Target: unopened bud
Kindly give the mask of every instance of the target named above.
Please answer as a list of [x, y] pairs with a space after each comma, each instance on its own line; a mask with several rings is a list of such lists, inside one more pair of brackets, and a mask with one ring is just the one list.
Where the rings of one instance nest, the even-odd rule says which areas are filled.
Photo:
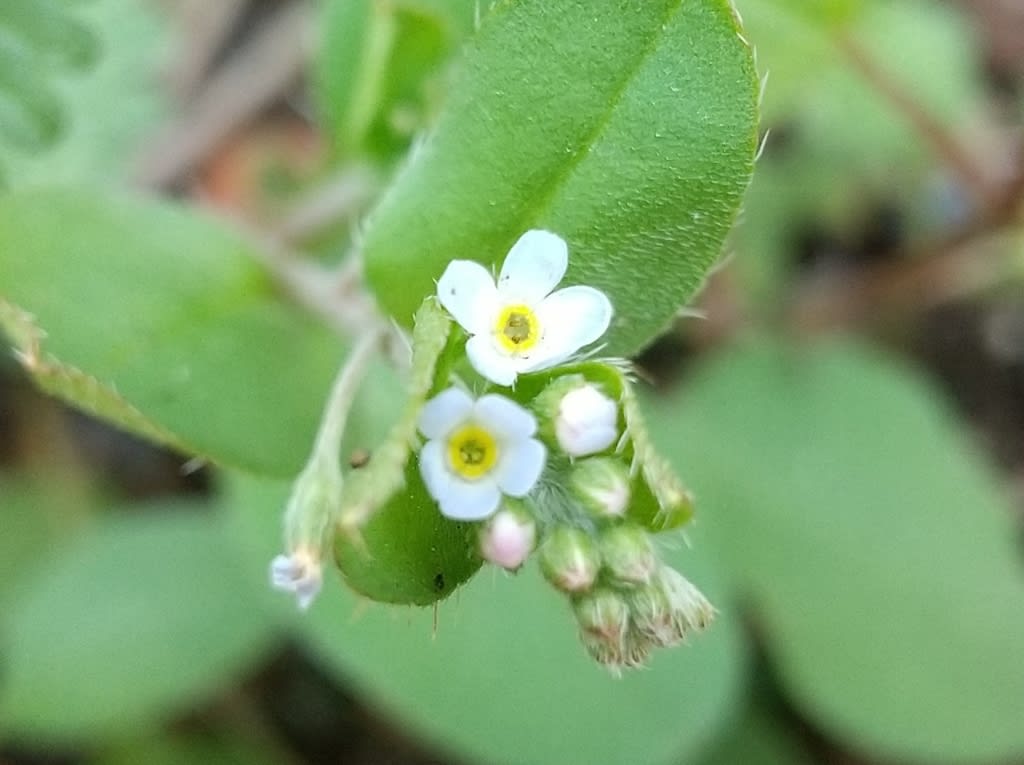
[[693, 630], [703, 630], [711, 623], [715, 614], [714, 608], [699, 590], [681, 574], [668, 566], [662, 566], [659, 572], [658, 580], [668, 600], [676, 630], [682, 635]]
[[599, 386], [588, 381], [583, 375], [574, 374], [560, 377], [547, 386], [535, 400], [535, 407], [540, 415], [542, 435], [547, 439], [556, 441], [563, 452], [572, 457], [580, 457], [594, 454], [608, 449], [620, 437], [618, 404], [604, 393]]
[[618, 419], [619, 409], [617, 404], [592, 384], [587, 383], [566, 393], [561, 399], [555, 421], [555, 434], [560, 446], [566, 454], [575, 457], [591, 455], [606, 450], [619, 439]]
[[600, 588], [579, 598], [574, 604], [574, 610], [580, 629], [580, 636], [584, 646], [593, 659], [614, 671], [627, 667], [635, 667], [644, 664], [651, 647], [645, 639], [631, 629], [629, 606], [620, 594], [611, 589]]
[[536, 536], [536, 528], [534, 522], [526, 514], [508, 509], [503, 509], [490, 518], [482, 528], [479, 535], [480, 554], [485, 560], [509, 570], [515, 570], [521, 567], [533, 549]]
[[656, 646], [670, 646], [681, 642], [685, 636], [679, 632], [668, 597], [660, 582], [656, 581], [652, 584], [631, 591], [627, 595], [632, 621], [635, 629]]
[[579, 529], [560, 525], [552, 531], [541, 547], [540, 556], [541, 569], [547, 579], [556, 587], [564, 591], [574, 593], [583, 592], [590, 589], [596, 579], [600, 566], [600, 554], [596, 544], [590, 535]]
[[600, 541], [600, 549], [605, 570], [609, 576], [617, 583], [629, 586], [644, 585], [650, 583], [661, 563], [645, 530], [638, 526], [630, 524], [617, 526], [607, 529], [602, 535]]
[[608, 457], [596, 457], [580, 461], [573, 465], [570, 475], [570, 487], [574, 495], [592, 512], [599, 517], [621, 517], [625, 512], [630, 500], [630, 491], [628, 469], [618, 460]]

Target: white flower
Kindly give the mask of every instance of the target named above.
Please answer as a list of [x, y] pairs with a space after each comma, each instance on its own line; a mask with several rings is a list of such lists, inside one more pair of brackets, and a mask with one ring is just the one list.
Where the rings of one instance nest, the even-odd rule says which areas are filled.
[[569, 456], [578, 457], [602, 452], [618, 439], [618, 405], [592, 385], [586, 384], [567, 393], [561, 400], [555, 422], [555, 432], [559, 445]]
[[532, 520], [520, 516], [510, 510], [502, 510], [493, 516], [481, 531], [479, 540], [481, 556], [488, 561], [509, 570], [515, 570], [521, 567], [533, 549], [536, 539], [536, 527]]
[[562, 363], [584, 346], [595, 341], [606, 332], [612, 317], [612, 306], [606, 295], [595, 288], [578, 285], [552, 292], [564, 276], [568, 265], [568, 250], [565, 241], [550, 231], [532, 230], [522, 235], [507, 255], [496, 285], [490, 271], [474, 261], [456, 260], [451, 262], [437, 284], [437, 295], [442, 304], [471, 336], [466, 347], [467, 355], [477, 372], [492, 382], [507, 386], [513, 385], [518, 374], [546, 369]]
[[272, 560], [270, 570], [271, 585], [278, 590], [295, 595], [300, 609], [305, 610], [309, 607], [320, 591], [322, 583], [322, 570], [319, 557], [304, 549], [299, 549], [290, 556], [278, 555]]
[[420, 468], [425, 485], [445, 516], [460, 520], [479, 520], [492, 515], [498, 508], [502, 495], [524, 497], [538, 481], [546, 460], [546, 448], [533, 437], [538, 425], [532, 414], [508, 398], [492, 393], [475, 400], [460, 388], [450, 387], [426, 403], [420, 415], [419, 429], [429, 439], [420, 452]]

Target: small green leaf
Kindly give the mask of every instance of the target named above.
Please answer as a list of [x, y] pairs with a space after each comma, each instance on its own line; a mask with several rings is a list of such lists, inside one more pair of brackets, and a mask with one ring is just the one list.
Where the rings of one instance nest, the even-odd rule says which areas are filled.
[[[243, 239], [212, 219], [173, 205], [81, 191], [24, 191], [0, 199], [0, 324], [42, 388], [136, 433], [221, 462], [287, 478], [298, 472], [309, 452], [332, 376], [344, 353], [335, 336], [281, 303]], [[380, 402], [398, 394], [397, 380], [377, 370], [374, 384], [354, 412], [352, 430], [358, 434], [374, 413], [363, 401]]]
[[383, 306], [405, 324], [451, 258], [473, 259], [488, 265], [499, 264], [514, 241], [529, 228], [548, 228], [569, 241], [568, 283], [587, 283], [608, 292], [617, 312], [608, 338], [610, 354], [625, 355], [638, 349], [659, 332], [700, 285], [734, 219], [751, 172], [756, 140], [757, 84], [752, 59], [729, 4], [723, 0], [660, 0], [623, 7], [617, 0], [558, 2], [526, 0], [499, 4], [488, 14], [467, 50], [435, 131], [413, 156], [371, 218], [365, 240], [366, 272]]
[[268, 616], [263, 582], [252, 580], [241, 570], [218, 519], [189, 507], [171, 506], [137, 517], [112, 520], [79, 537], [69, 548], [58, 548], [35, 577], [24, 583], [3, 615], [4, 672], [0, 679], [0, 731], [9, 736], [52, 740], [86, 740], [134, 732], [210, 692], [241, 671], [270, 645], [276, 625]]
[[412, 457], [405, 468], [403, 487], [372, 515], [355, 538], [343, 532], [335, 537], [335, 559], [348, 585], [361, 595], [376, 601], [401, 604], [428, 605], [448, 597], [480, 568], [481, 560], [475, 550], [476, 525], [456, 522], [442, 516], [435, 501], [429, 496], [421, 478], [416, 457]]
[[351, 588], [375, 601], [427, 605], [448, 596], [480, 567], [481, 560], [474, 550], [473, 525], [453, 522], [440, 514], [436, 503], [428, 494], [420, 476], [417, 455], [413, 453], [420, 411], [429, 395], [448, 385], [450, 359], [461, 351], [466, 339], [459, 333], [452, 333], [452, 322], [435, 299], [429, 297], [418, 310], [412, 341], [413, 353], [405, 403], [386, 440], [372, 452], [368, 464], [347, 474], [334, 546], [335, 559]]
[[930, 388], [887, 360], [848, 345], [836, 344], [806, 349], [750, 346], [736, 349], [699, 371], [677, 403], [661, 402], [652, 418], [661, 448], [682, 463], [705, 508], [702, 527], [749, 596], [769, 655], [785, 685], [806, 714], [855, 747], [892, 760], [948, 762], [1007, 762], [1024, 754], [1024, 565], [1007, 499], [956, 430]]

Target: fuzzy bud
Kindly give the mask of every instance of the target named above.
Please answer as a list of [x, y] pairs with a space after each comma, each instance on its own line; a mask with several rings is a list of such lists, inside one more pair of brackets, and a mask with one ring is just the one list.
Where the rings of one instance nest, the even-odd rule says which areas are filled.
[[573, 457], [580, 457], [598, 453], [607, 449], [619, 439], [618, 419], [619, 411], [618, 404], [605, 395], [593, 384], [587, 383], [571, 390], [562, 397], [555, 420], [555, 435], [560, 446], [565, 453]]
[[549, 582], [559, 589], [571, 593], [585, 592], [591, 588], [596, 579], [601, 563], [600, 554], [596, 544], [590, 535], [579, 529], [560, 525], [553, 530], [543, 544], [540, 551], [540, 563], [542, 571]]
[[624, 515], [630, 499], [629, 475], [626, 466], [617, 460], [606, 457], [596, 457], [577, 462], [572, 468], [569, 481], [572, 492], [583, 504], [586, 508], [599, 517], [620, 517]]
[[645, 662], [651, 646], [643, 637], [631, 629], [629, 606], [620, 594], [611, 589], [599, 588], [581, 597], [574, 602], [574, 610], [580, 629], [581, 639], [586, 649], [593, 659], [616, 672], [622, 668], [640, 666]]
[[629, 592], [627, 596], [631, 617], [636, 630], [656, 646], [669, 646], [677, 644], [686, 636], [680, 633], [667, 595], [660, 582], [656, 582]]
[[627, 586], [645, 585], [651, 582], [659, 567], [660, 562], [646, 531], [638, 526], [630, 524], [617, 526], [607, 529], [602, 535], [600, 541], [600, 549], [606, 572], [616, 583]]
[[479, 546], [481, 557], [493, 564], [512, 571], [519, 569], [533, 550], [536, 537], [536, 527], [532, 519], [525, 513], [504, 508], [490, 518], [480, 531]]
[[681, 574], [668, 566], [662, 566], [659, 572], [658, 580], [668, 600], [676, 630], [682, 635], [694, 630], [703, 630], [711, 623], [715, 614], [714, 608], [701, 592]]
[[628, 667], [637, 667], [644, 664], [653, 645], [644, 636], [632, 627], [629, 603], [617, 591], [607, 588], [598, 588], [574, 601], [574, 610], [580, 629], [581, 639], [586, 649], [593, 659], [615, 672]]

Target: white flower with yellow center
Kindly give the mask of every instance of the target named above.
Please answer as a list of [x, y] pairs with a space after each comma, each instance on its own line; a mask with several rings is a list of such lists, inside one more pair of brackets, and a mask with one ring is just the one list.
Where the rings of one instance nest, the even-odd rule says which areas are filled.
[[583, 347], [595, 341], [606, 332], [612, 317], [612, 306], [606, 295], [595, 288], [579, 285], [552, 292], [565, 275], [568, 264], [568, 250], [565, 241], [553, 233], [541, 230], [531, 230], [522, 235], [507, 255], [496, 284], [492, 275], [485, 267], [473, 261], [457, 260], [451, 262], [437, 284], [437, 294], [441, 303], [471, 336], [466, 347], [467, 355], [477, 372], [494, 383], [507, 386], [513, 385], [518, 374], [550, 368], [565, 361]]
[[503, 495], [524, 497], [537, 483], [546, 461], [546, 448], [534, 437], [538, 425], [533, 415], [513, 401], [497, 394], [489, 394], [475, 400], [463, 390], [452, 386], [427, 402], [420, 415], [419, 430], [429, 439], [420, 452], [420, 469], [425, 485], [445, 516], [459, 520], [478, 520], [491, 516], [498, 508]]

